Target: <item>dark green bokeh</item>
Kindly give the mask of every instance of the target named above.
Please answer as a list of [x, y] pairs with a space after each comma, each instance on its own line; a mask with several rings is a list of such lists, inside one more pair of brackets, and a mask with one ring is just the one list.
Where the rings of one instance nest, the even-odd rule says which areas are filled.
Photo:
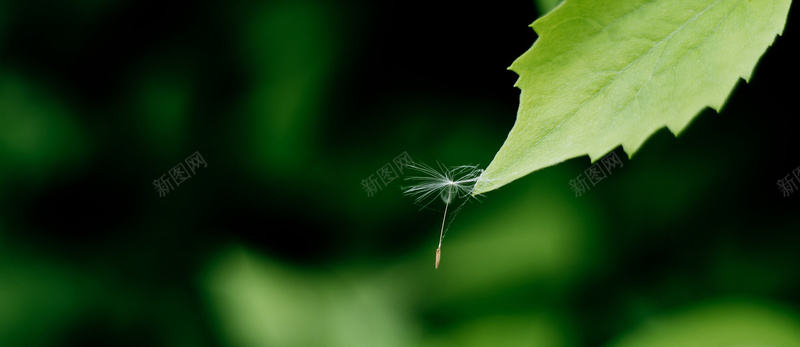
[[[402, 180], [391, 182], [369, 198], [359, 183], [402, 152], [429, 163], [488, 165], [513, 124], [519, 97], [514, 74], [504, 69], [536, 39], [528, 25], [538, 16], [533, 2], [452, 3], [339, 1], [211, 2], [173, 4], [151, 1], [86, 1], [34, 3], [14, 0], [0, 2], [0, 345], [353, 346], [705, 346], [712, 342], [790, 346], [800, 345], [799, 194], [783, 198], [774, 183], [800, 165], [794, 107], [798, 66], [793, 54], [797, 35], [792, 13], [784, 33], [762, 59], [750, 84], [740, 83], [720, 115], [706, 110], [677, 139], [664, 129], [654, 135], [633, 158], [582, 197], [575, 197], [567, 182], [591, 165], [586, 156], [534, 173], [463, 207], [445, 239], [441, 268], [432, 270], [441, 212], [423, 210], [401, 195]], [[197, 150], [209, 164], [161, 199], [151, 183]]]

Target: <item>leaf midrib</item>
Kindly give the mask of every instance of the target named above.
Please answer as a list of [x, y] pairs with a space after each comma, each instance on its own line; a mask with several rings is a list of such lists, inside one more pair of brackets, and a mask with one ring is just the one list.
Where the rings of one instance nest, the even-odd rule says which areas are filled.
[[[640, 60], [658, 46], [668, 41], [677, 33], [682, 30], [685, 26], [694, 21], [709, 10], [724, 0], [717, 0], [695, 15], [680, 26], [663, 39], [659, 41], [650, 48], [617, 72], [616, 75], [607, 82], [596, 92], [590, 96], [572, 111], [563, 117], [559, 123], [533, 144], [525, 148], [523, 152], [518, 154], [517, 158], [527, 156], [528, 152], [532, 150], [541, 142], [547, 138], [573, 116], [588, 102], [592, 100], [605, 90], [615, 81], [633, 64]], [[595, 36], [607, 30], [611, 26], [609, 25], [602, 30], [595, 35]], [[649, 79], [639, 88], [642, 89]], [[526, 128], [531, 123], [526, 123]], [[522, 130], [525, 131], [524, 127]]]

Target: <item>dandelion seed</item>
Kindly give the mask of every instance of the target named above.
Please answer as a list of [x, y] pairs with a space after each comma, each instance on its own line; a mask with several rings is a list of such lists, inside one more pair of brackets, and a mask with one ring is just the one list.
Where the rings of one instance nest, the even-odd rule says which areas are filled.
[[456, 200], [464, 199], [464, 201], [451, 215], [450, 223], [452, 221], [471, 195], [478, 179], [483, 171], [476, 166], [471, 165], [457, 166], [449, 169], [442, 164], [438, 164], [439, 170], [433, 168], [424, 164], [416, 162], [408, 167], [419, 172], [423, 175], [409, 177], [405, 179], [414, 183], [404, 189], [405, 194], [415, 197], [415, 202], [425, 208], [435, 201], [440, 198], [445, 205], [438, 247], [436, 251], [435, 268], [438, 268], [440, 262], [442, 242], [447, 230], [446, 226], [447, 212], [450, 204]]

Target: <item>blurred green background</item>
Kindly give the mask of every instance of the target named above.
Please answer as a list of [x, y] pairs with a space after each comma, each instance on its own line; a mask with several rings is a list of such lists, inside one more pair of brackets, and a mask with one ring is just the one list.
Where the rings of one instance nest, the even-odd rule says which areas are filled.
[[[488, 165], [513, 124], [519, 100], [515, 73], [505, 70], [537, 37], [528, 26], [545, 9], [532, 1], [450, 2], [396, 1], [198, 1], [187, 3], [82, 0], [37, 2], [5, 0], [0, 1], [0, 346], [710, 346], [800, 346], [800, 192], [784, 198], [774, 183], [800, 165], [796, 103], [798, 31], [791, 12], [784, 34], [763, 57], [751, 81], [736, 88], [720, 115], [705, 110], [677, 139], [665, 129], [655, 134], [631, 160], [583, 196], [576, 197], [567, 183], [591, 165], [584, 156], [527, 176], [464, 207], [445, 238], [441, 268], [433, 269], [441, 212], [420, 209], [401, 194], [402, 178], [389, 183], [370, 198], [359, 183], [404, 152], [425, 163]], [[208, 165], [161, 198], [152, 182], [198, 150]]]

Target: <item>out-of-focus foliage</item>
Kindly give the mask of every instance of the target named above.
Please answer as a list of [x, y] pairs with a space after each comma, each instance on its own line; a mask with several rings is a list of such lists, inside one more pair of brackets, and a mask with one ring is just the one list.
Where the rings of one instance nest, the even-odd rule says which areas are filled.
[[[487, 165], [512, 125], [520, 97], [506, 66], [529, 47], [532, 32], [525, 26], [538, 16], [532, 2], [489, 2], [476, 7], [465, 4], [310, 0], [257, 3], [203, 1], [180, 5], [154, 1], [80, 1], [37, 3], [13, 0], [0, 3], [0, 228], [0, 346], [309, 346], [474, 346], [497, 345], [558, 347], [669, 343], [684, 337], [713, 338], [730, 326], [770, 342], [793, 338], [800, 308], [800, 276], [797, 272], [799, 194], [783, 198], [774, 183], [800, 165], [794, 128], [781, 122], [791, 111], [796, 91], [780, 82], [798, 78], [792, 14], [783, 36], [764, 56], [749, 85], [740, 85], [719, 117], [699, 117], [677, 142], [667, 131], [658, 132], [641, 148], [642, 154], [577, 198], [567, 183], [591, 166], [587, 159], [575, 159], [516, 181], [517, 189], [500, 189], [464, 206], [444, 239], [441, 268], [433, 269], [442, 205], [424, 211], [401, 195], [404, 174], [384, 185], [375, 172], [404, 152], [421, 161]], [[161, 198], [152, 183], [197, 150], [209, 164]], [[373, 175], [382, 188], [369, 197], [360, 184]], [[692, 325], [706, 323], [716, 330], [694, 331]]]
[[85, 159], [87, 146], [85, 130], [76, 122], [67, 107], [53, 97], [46, 89], [38, 88], [31, 82], [11, 72], [0, 70], [0, 168], [0, 190], [18, 180], [29, 182], [36, 186], [54, 178], [58, 174], [67, 174], [71, 166]]
[[685, 346], [689, 347], [716, 346], [800, 346], [800, 322], [796, 312], [787, 312], [784, 308], [774, 307], [768, 303], [743, 300], [728, 300], [720, 302], [711, 302], [663, 317], [656, 318], [610, 345], [616, 347], [652, 347]]

